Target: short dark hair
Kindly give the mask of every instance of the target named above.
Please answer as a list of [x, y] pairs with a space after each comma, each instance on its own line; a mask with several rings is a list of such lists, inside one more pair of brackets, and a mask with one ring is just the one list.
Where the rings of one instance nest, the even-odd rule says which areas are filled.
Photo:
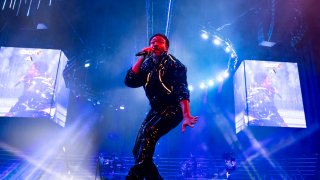
[[155, 34], [149, 39], [149, 46], [151, 42], [151, 41], [154, 37], [159, 36], [165, 39], [167, 47], [169, 48], [169, 41], [166, 35], [159, 33]]

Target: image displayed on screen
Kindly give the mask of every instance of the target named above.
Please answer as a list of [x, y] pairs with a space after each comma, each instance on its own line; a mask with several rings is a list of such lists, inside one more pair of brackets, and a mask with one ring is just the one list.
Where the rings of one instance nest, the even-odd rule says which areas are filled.
[[1, 47], [0, 52], [0, 117], [16, 117], [39, 118], [50, 119], [62, 126], [65, 126], [66, 116], [66, 111], [68, 96], [68, 89], [66, 89], [62, 74], [67, 59], [61, 50], [47, 49], [19, 48], [13, 47]]
[[301, 91], [297, 63], [261, 61], [245, 61], [245, 72], [247, 95], [247, 108], [248, 126], [267, 126], [290, 127], [306, 128], [306, 124]]

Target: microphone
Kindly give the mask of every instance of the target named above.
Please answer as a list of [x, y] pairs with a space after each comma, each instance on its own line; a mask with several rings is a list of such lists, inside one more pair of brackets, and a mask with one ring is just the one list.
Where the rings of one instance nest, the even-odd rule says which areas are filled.
[[144, 56], [149, 54], [149, 53], [145, 51], [142, 51], [138, 53], [134, 56]]

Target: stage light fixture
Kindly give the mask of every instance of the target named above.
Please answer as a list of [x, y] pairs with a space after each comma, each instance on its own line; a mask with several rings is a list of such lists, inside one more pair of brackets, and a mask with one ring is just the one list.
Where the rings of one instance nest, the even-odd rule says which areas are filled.
[[204, 82], [201, 82], [199, 86], [201, 88], [199, 89], [203, 89], [207, 87], [206, 86]]
[[228, 73], [230, 72], [226, 71], [223, 73], [223, 77], [226, 78], [228, 78], [230, 74]]
[[272, 47], [277, 43], [275, 42], [267, 41], [263, 41], [258, 44], [261, 46], [268, 47]]
[[90, 67], [90, 63], [85, 63], [84, 67], [86, 68]]
[[189, 92], [190, 91], [194, 91], [192, 90], [194, 89], [192, 85], [188, 85]]
[[234, 72], [236, 68], [238, 61], [238, 57], [236, 52], [232, 45], [232, 43], [228, 39], [226, 40], [218, 35], [217, 32], [213, 32], [213, 33], [206, 30], [201, 30], [201, 38], [207, 40], [205, 39], [211, 38], [212, 40], [208, 42], [210, 42], [214, 45], [218, 47], [221, 47], [225, 53], [227, 53], [230, 57], [228, 60], [228, 65], [225, 71], [225, 72], [222, 73], [215, 78], [214, 77], [215, 81], [208, 79], [210, 80], [201, 80], [200, 86], [199, 84], [200, 89], [202, 89], [210, 87], [214, 87], [216, 83], [214, 82], [221, 82], [223, 81], [230, 76], [230, 73]]
[[207, 40], [209, 37], [209, 35], [207, 31], [201, 30], [202, 33], [201, 34], [202, 39]]
[[47, 25], [43, 23], [38, 23], [36, 29], [39, 30], [43, 30], [48, 29]]
[[214, 85], [214, 81], [213, 80], [209, 80], [208, 82], [208, 86], [211, 87]]
[[225, 52], [228, 53], [232, 50], [231, 49], [228, 45], [225, 49]]
[[221, 42], [218, 38], [214, 38], [213, 41], [214, 44], [216, 45], [220, 45], [221, 43]]

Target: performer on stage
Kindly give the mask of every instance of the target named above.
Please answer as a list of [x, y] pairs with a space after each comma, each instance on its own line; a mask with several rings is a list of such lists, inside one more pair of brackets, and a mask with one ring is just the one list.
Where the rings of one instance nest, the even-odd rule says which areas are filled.
[[178, 125], [183, 119], [182, 128], [182, 132], [184, 132], [187, 126], [194, 127], [194, 125], [197, 121], [198, 117], [195, 117], [190, 114], [189, 99], [189, 93], [186, 74], [186, 67], [172, 55], [168, 53], [169, 41], [165, 35], [161, 34], [154, 34], [149, 41], [149, 47], [145, 47], [137, 56], [141, 56], [133, 66], [133, 67], [128, 70], [125, 80], [125, 84], [129, 87], [135, 88], [143, 86], [147, 97], [149, 100], [151, 108], [140, 128], [137, 136], [133, 150], [133, 154], [135, 159], [135, 163], [128, 173], [126, 179], [144, 179], [151, 180], [162, 179], [152, 159], [154, 154], [156, 143], [160, 138]]
[[249, 111], [249, 115], [255, 119], [249, 121], [251, 125], [264, 126], [274, 126], [287, 127], [287, 125], [282, 117], [279, 113], [274, 101], [276, 94], [279, 98], [283, 98], [281, 96], [273, 85], [269, 77], [266, 73], [261, 72], [256, 74], [255, 73], [254, 80], [255, 82], [255, 86], [251, 87], [248, 92], [248, 105], [253, 109]]
[[49, 67], [47, 63], [43, 61], [37, 61], [29, 68], [27, 72], [15, 85], [16, 86], [23, 85], [23, 91], [17, 102], [15, 104], [6, 115], [7, 116], [23, 117], [44, 118], [51, 118], [50, 113], [53, 107], [53, 83], [52, 78], [48, 77], [47, 74]]

